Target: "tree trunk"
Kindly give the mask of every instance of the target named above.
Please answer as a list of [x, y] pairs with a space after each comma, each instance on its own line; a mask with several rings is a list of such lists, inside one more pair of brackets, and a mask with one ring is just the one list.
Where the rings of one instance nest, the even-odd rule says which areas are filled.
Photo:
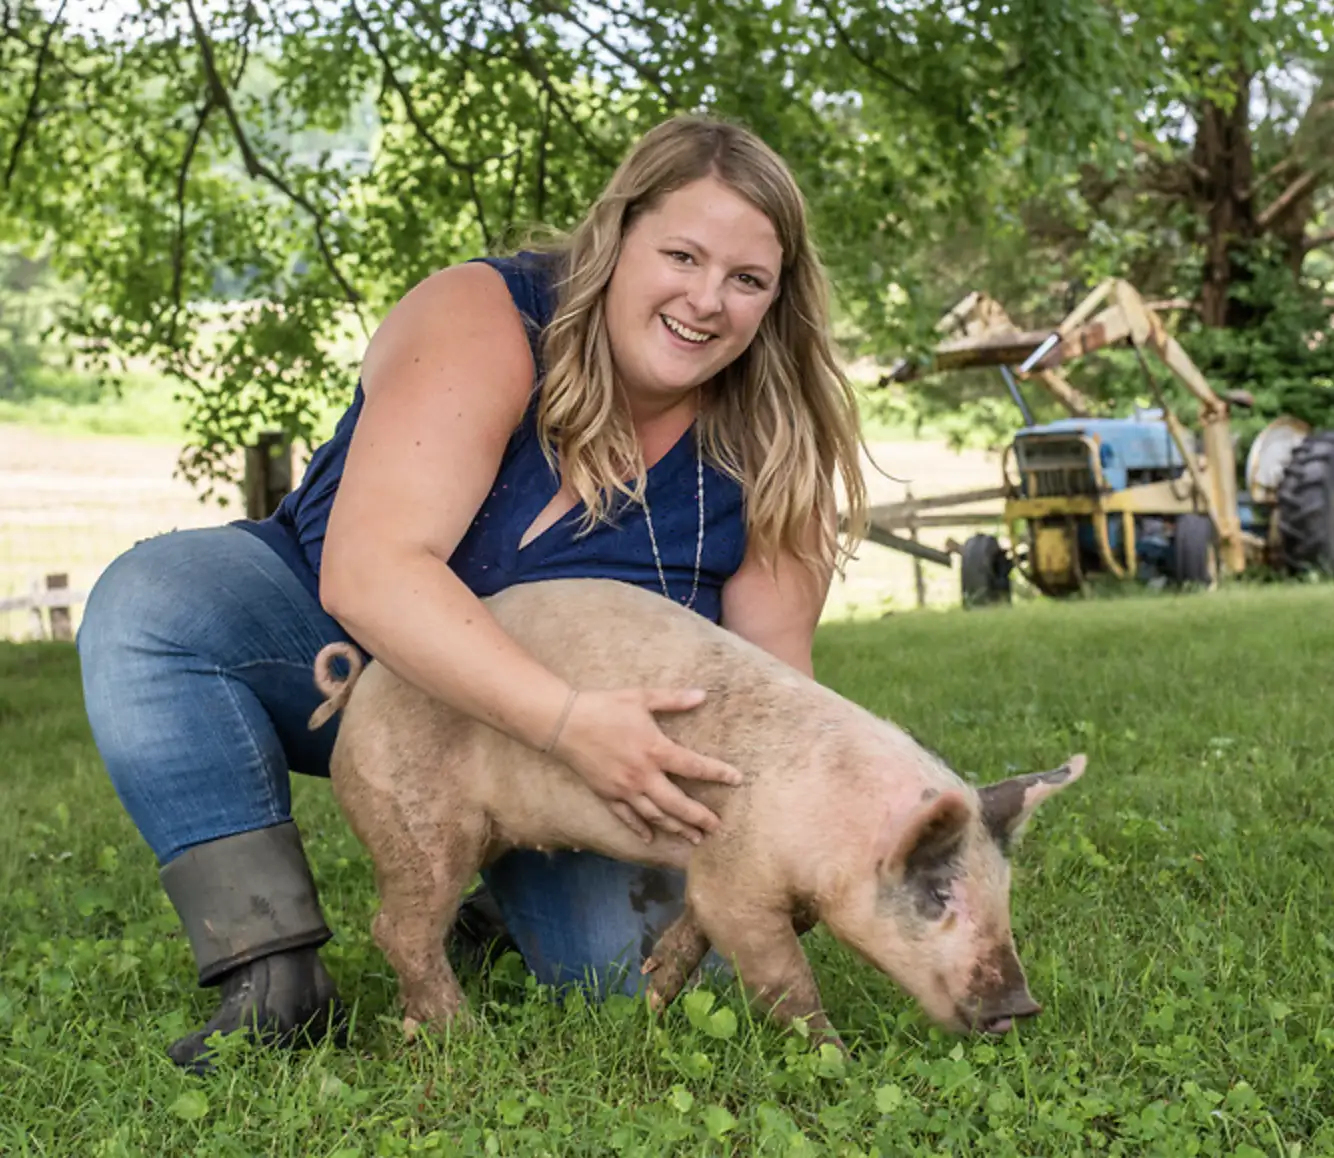
[[1240, 68], [1234, 73], [1235, 99], [1227, 109], [1211, 101], [1204, 102], [1199, 111], [1193, 160], [1201, 201], [1206, 208], [1207, 232], [1201, 302], [1202, 321], [1210, 327], [1244, 327], [1254, 314], [1248, 305], [1234, 301], [1230, 292], [1234, 284], [1247, 278], [1246, 271], [1237, 260], [1257, 237], [1256, 211], [1251, 197], [1254, 169], [1248, 110], [1252, 74]]

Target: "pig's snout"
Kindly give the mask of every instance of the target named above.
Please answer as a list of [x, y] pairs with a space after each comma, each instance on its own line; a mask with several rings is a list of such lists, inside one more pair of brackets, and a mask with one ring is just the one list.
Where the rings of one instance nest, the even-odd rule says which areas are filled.
[[1036, 1016], [1042, 1008], [1032, 997], [1021, 965], [1011, 945], [1000, 944], [996, 946], [974, 969], [968, 998], [958, 1004], [957, 1014], [969, 1031], [1001, 1035], [1009, 1031], [1016, 1020]]
[[1016, 1020], [1033, 1017], [1042, 1012], [1042, 1007], [1024, 990], [1017, 993], [1005, 995], [999, 1000], [983, 1002], [970, 1008], [961, 1006], [958, 1011], [960, 1019], [972, 1032], [1000, 1035], [1009, 1031]]

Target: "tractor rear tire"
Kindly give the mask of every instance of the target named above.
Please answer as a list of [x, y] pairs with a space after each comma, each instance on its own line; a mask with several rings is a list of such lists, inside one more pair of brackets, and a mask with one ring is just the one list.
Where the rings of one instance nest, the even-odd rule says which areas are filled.
[[1295, 448], [1279, 484], [1276, 507], [1280, 556], [1284, 569], [1294, 573], [1317, 571], [1334, 576], [1334, 431], [1321, 431], [1312, 434]]
[[1185, 514], [1178, 517], [1172, 545], [1172, 579], [1179, 584], [1191, 584], [1211, 588], [1216, 585], [1218, 572], [1217, 539], [1213, 523], [1207, 515]]
[[995, 536], [979, 534], [970, 537], [963, 545], [961, 553], [961, 592], [963, 608], [967, 608], [997, 603], [1010, 603], [1011, 591], [1009, 576], [1010, 562]]

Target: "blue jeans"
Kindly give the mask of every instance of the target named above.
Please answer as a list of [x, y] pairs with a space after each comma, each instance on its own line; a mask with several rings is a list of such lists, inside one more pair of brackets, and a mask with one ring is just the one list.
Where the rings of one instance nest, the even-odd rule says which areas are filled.
[[[290, 771], [326, 777], [337, 722], [311, 733], [305, 723], [322, 698], [312, 682], [313, 661], [321, 646], [348, 637], [269, 547], [241, 528], [226, 526], [172, 532], [138, 543], [104, 570], [90, 594], [77, 638], [86, 708], [96, 745], [122, 804], [162, 866], [191, 846], [291, 820]], [[637, 990], [640, 964], [659, 932], [682, 910], [682, 875], [615, 861], [587, 852], [548, 855], [516, 849], [487, 870], [483, 875], [529, 968], [547, 985], [590, 980], [600, 989]]]

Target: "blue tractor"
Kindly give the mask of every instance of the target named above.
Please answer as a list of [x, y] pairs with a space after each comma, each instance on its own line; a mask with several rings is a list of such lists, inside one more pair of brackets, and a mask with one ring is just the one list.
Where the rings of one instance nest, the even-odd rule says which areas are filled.
[[[1231, 407], [1252, 405], [1244, 391], [1217, 395], [1153, 311], [1128, 283], [1112, 278], [1096, 288], [1054, 332], [1018, 332], [993, 300], [973, 294], [945, 317], [943, 328], [964, 331], [935, 348], [933, 371], [996, 365], [1025, 421], [1004, 452], [1001, 495], [1008, 544], [989, 534], [974, 535], [958, 548], [964, 606], [1009, 601], [1011, 573], [1017, 570], [1044, 595], [1063, 596], [1080, 591], [1092, 575], [1152, 583], [1213, 585], [1221, 572], [1238, 574], [1258, 564], [1289, 573], [1317, 570], [1334, 575], [1334, 431], [1314, 432], [1301, 421], [1284, 416], [1267, 425], [1251, 446], [1240, 481], [1229, 421]], [[1063, 377], [1059, 366], [1071, 359], [1128, 340], [1158, 405], [1123, 418], [1092, 417], [1087, 400]], [[1167, 405], [1145, 357], [1150, 352], [1169, 368], [1199, 402], [1199, 434], [1187, 430]], [[1018, 382], [1036, 376], [1073, 414], [1067, 419], [1036, 425]], [[916, 374], [899, 364], [889, 377], [901, 381]]]

